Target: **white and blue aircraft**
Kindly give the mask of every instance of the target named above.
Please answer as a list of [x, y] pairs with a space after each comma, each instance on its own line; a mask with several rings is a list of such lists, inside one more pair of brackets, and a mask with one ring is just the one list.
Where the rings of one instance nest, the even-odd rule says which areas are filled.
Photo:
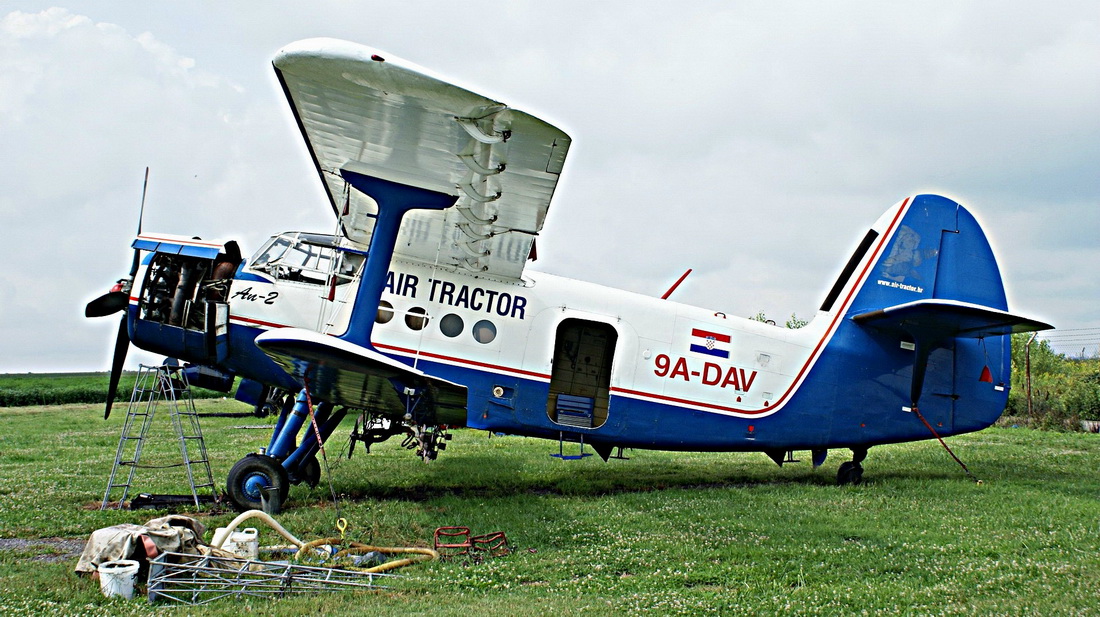
[[[109, 413], [128, 344], [189, 362], [193, 383], [226, 391], [240, 377], [237, 398], [279, 410], [279, 418], [268, 446], [241, 459], [228, 474], [227, 494], [240, 509], [260, 507], [265, 494], [284, 499], [291, 484], [318, 482], [318, 449], [350, 411], [357, 415], [352, 440], [369, 445], [399, 435], [427, 461], [445, 448], [449, 428], [463, 427], [587, 444], [606, 460], [616, 448], [765, 452], [780, 465], [791, 451], [811, 451], [814, 466], [824, 463], [828, 449], [850, 449], [854, 456], [837, 470], [839, 484], [861, 482], [863, 461], [870, 446], [978, 431], [994, 423], [1007, 403], [1010, 367], [1009, 334], [1051, 327], [1010, 312], [995, 257], [975, 217], [957, 202], [937, 195], [912, 195], [889, 208], [863, 236], [808, 326], [790, 330], [706, 309], [527, 270], [572, 139], [547, 122], [447, 82], [429, 71], [380, 51], [335, 39], [310, 39], [284, 47], [272, 63], [339, 222], [337, 234], [290, 232], [275, 235], [248, 260], [234, 243], [139, 232], [130, 279], [88, 305], [89, 317], [122, 311], [107, 408]], [[319, 431], [302, 430], [313, 410]]]

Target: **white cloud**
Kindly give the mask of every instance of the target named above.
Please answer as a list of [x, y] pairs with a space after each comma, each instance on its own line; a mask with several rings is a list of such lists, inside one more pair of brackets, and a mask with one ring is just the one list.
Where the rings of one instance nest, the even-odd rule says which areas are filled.
[[[275, 229], [253, 229], [263, 206], [255, 187], [286, 185], [287, 163], [265, 161], [257, 154], [286, 151], [283, 161], [297, 162], [292, 146], [271, 137], [269, 127], [281, 123], [277, 110], [249, 98], [239, 86], [205, 69], [148, 33], [133, 35], [118, 26], [102, 23], [55, 8], [35, 14], [14, 12], [0, 20], [0, 92], [4, 93], [0, 109], [0, 157], [7, 163], [0, 193], [0, 221], [7, 233], [9, 250], [25, 268], [0, 271], [0, 335], [12, 351], [0, 358], [0, 371], [42, 370], [58, 363], [63, 368], [94, 368], [102, 349], [110, 345], [114, 324], [89, 323], [81, 314], [83, 302], [101, 293], [129, 269], [128, 245], [137, 227], [143, 165], [153, 168], [143, 228], [214, 237], [238, 237], [248, 250]], [[289, 197], [302, 192], [304, 181], [281, 192]], [[303, 197], [317, 199], [306, 190]]]
[[80, 307], [127, 269], [144, 165], [153, 167], [145, 229], [237, 238], [248, 253], [266, 235], [286, 228], [329, 229], [327, 205], [267, 63], [279, 45], [308, 36], [335, 36], [371, 44], [457, 79], [563, 126], [576, 140], [539, 246], [537, 269], [658, 295], [688, 267], [697, 268], [675, 297], [736, 315], [812, 313], [862, 231], [887, 207], [912, 191], [943, 191], [975, 209], [995, 243], [1015, 308], [1064, 326], [1097, 326], [1097, 288], [1087, 266], [1100, 262], [1100, 176], [1094, 169], [1100, 151], [1100, 16], [1090, 3], [1025, 4], [720, 3], [680, 5], [640, 2], [627, 7], [583, 3], [407, 3], [356, 8], [343, 3], [277, 3], [264, 20], [251, 19], [254, 7], [210, 3], [198, 14], [138, 3], [72, 3], [81, 10], [35, 8], [9, 14], [0, 21], [0, 151], [7, 169], [0, 179], [0, 219], [21, 270], [0, 274], [0, 333], [7, 348], [0, 369], [93, 368], [115, 325], [82, 320]]

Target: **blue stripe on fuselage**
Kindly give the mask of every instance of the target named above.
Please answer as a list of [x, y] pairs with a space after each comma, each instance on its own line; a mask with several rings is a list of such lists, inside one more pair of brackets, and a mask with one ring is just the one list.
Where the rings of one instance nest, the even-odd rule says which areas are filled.
[[[929, 438], [929, 433], [914, 415], [901, 410], [908, 396], [912, 352], [897, 348], [895, 340], [877, 341], [874, 334], [846, 321], [797, 391], [782, 409], [766, 417], [746, 418], [695, 410], [654, 400], [643, 400], [612, 393], [607, 423], [595, 429], [579, 429], [553, 423], [546, 414], [549, 385], [546, 381], [440, 362], [421, 356], [416, 367], [427, 373], [467, 386], [469, 392], [467, 422], [471, 428], [558, 440], [561, 431], [585, 435], [586, 441], [641, 448], [676, 450], [745, 451], [850, 447]], [[957, 341], [954, 350], [940, 350], [944, 361], [949, 355], [962, 376], [974, 372], [974, 380], [957, 379], [952, 398], [930, 393], [921, 411], [945, 435], [978, 430], [994, 422], [1003, 409], [1008, 390], [996, 391], [992, 384], [979, 382], [977, 376], [989, 357], [995, 373], [1007, 360], [1007, 344], [995, 340], [981, 341]], [[254, 345], [254, 338], [265, 329], [241, 324], [229, 325], [232, 356], [225, 366], [239, 375], [293, 390], [298, 384]], [[498, 385], [513, 395], [507, 399], [496, 399], [489, 394]], [[385, 354], [410, 366], [414, 359], [401, 354]]]

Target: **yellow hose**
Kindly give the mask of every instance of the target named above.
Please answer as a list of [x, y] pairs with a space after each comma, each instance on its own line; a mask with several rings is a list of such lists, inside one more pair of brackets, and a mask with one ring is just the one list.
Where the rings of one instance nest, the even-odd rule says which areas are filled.
[[[352, 568], [369, 573], [379, 573], [420, 562], [435, 560], [439, 558], [439, 554], [433, 549], [417, 547], [376, 547], [353, 541], [349, 543], [349, 547], [337, 553], [335, 557], [339, 558], [347, 555], [367, 553], [373, 551], [391, 555], [400, 554], [414, 554], [420, 556], [419, 558], [409, 558], [392, 561], [369, 568]], [[332, 537], [318, 539], [301, 545], [295, 558], [299, 559], [310, 550], [322, 545], [338, 545], [344, 542], [342, 538]]]
[[[349, 548], [340, 551], [334, 556], [338, 558], [352, 554], [360, 554], [375, 551], [388, 555], [405, 554], [413, 554], [419, 556], [387, 562], [370, 568], [351, 567], [351, 569], [368, 573], [380, 573], [420, 562], [435, 560], [439, 558], [439, 554], [433, 549], [416, 547], [376, 547], [353, 541], [348, 544]], [[335, 537], [319, 539], [304, 543], [289, 532], [268, 514], [260, 510], [249, 510], [239, 515], [227, 525], [225, 534], [214, 547], [219, 549], [241, 523], [252, 518], [260, 519], [299, 549], [295, 556], [295, 560], [299, 560], [312, 549], [322, 545], [339, 545], [344, 543], [344, 539]]]

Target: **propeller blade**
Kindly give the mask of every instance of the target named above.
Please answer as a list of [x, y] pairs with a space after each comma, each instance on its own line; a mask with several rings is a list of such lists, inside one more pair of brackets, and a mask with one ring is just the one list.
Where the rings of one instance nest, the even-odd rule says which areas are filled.
[[121, 291], [114, 291], [103, 295], [93, 300], [86, 305], [85, 316], [89, 318], [106, 316], [120, 311], [126, 308], [129, 301], [129, 294]]
[[[104, 420], [108, 419], [113, 405], [126, 356], [130, 343], [127, 327], [127, 315], [123, 313], [116, 339], [105, 409]], [[111, 292], [89, 303], [86, 308], [86, 317], [110, 314], [126, 308], [129, 302], [129, 292], [125, 291]], [[142, 223], [147, 192], [150, 167], [146, 167], [144, 177], [137, 232], [140, 237], [142, 229]], [[131, 289], [140, 264], [140, 250], [135, 249], [130, 272], [130, 284], [123, 289]]]
[[149, 175], [149, 167], [147, 166], [145, 171], [142, 194], [141, 203], [139, 213], [139, 219], [137, 231], [137, 235], [141, 235], [144, 206], [146, 199]]
[[[139, 219], [137, 229], [137, 235], [141, 236], [143, 213], [146, 199], [149, 175], [149, 168], [147, 165], [145, 172], [140, 209], [139, 212]], [[135, 276], [140, 264], [140, 251], [135, 248], [130, 275], [131, 281]]]
[[117, 389], [130, 342], [127, 329], [127, 320], [125, 315], [121, 320], [116, 340], [109, 385], [106, 402], [104, 420], [108, 419], [117, 391]]

